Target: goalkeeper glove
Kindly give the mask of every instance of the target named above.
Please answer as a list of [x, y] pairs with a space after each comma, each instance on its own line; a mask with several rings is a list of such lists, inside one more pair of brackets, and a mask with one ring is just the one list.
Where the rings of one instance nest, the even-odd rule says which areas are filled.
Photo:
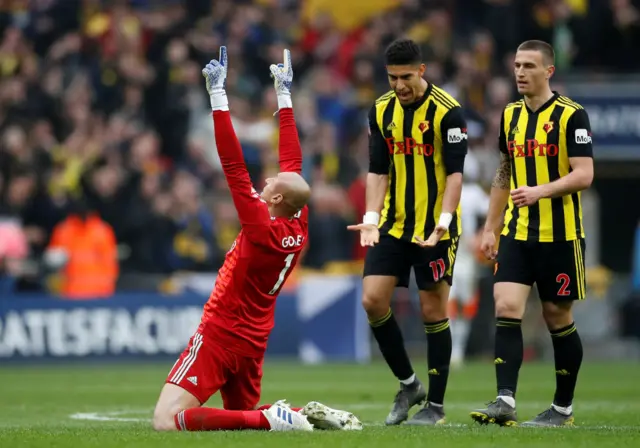
[[206, 87], [210, 97], [210, 102], [212, 110], [228, 111], [229, 110], [227, 97], [225, 87], [228, 66], [227, 51], [225, 46], [221, 46], [219, 53], [219, 60], [212, 59], [203, 69], [202, 73], [206, 81]]
[[274, 80], [274, 87], [276, 91], [279, 109], [292, 107], [291, 94], [291, 89], [293, 77], [293, 70], [291, 62], [291, 52], [286, 48], [283, 53], [284, 63], [274, 64], [270, 65], [271, 76]]

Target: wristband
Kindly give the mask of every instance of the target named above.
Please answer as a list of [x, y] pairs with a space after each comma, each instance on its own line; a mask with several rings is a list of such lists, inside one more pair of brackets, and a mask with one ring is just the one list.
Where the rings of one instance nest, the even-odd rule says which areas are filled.
[[286, 108], [292, 108], [292, 103], [291, 96], [287, 94], [278, 94], [277, 97], [278, 107], [278, 111], [274, 112], [273, 116], [276, 116], [281, 109]]
[[226, 92], [224, 90], [210, 94], [210, 104], [213, 111], [227, 111], [229, 110], [227, 97]]
[[378, 226], [380, 218], [380, 217], [379, 213], [371, 211], [367, 211], [363, 217], [363, 223], [366, 224]]
[[448, 229], [451, 223], [452, 219], [452, 213], [441, 213], [439, 219], [438, 225], [439, 227], [443, 227], [446, 229]]
[[292, 99], [290, 94], [278, 94], [277, 97], [278, 108], [280, 109], [287, 108], [292, 108]]

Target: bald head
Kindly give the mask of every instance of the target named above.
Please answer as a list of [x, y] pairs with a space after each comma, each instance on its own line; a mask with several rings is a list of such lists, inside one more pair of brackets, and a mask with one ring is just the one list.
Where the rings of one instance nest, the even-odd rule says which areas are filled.
[[278, 186], [283, 196], [283, 202], [287, 204], [294, 209], [294, 213], [303, 208], [308, 202], [311, 194], [310, 187], [303, 177], [299, 174], [294, 172], [284, 172], [278, 174]]
[[275, 215], [284, 216], [291, 216], [304, 207], [308, 202], [310, 198], [311, 192], [309, 185], [300, 174], [293, 172], [281, 172], [276, 176], [267, 180], [267, 184], [263, 190], [262, 197], [269, 204]]

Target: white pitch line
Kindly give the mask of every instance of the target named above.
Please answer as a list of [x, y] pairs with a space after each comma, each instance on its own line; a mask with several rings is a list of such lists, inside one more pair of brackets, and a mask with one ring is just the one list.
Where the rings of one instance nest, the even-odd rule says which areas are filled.
[[98, 412], [79, 413], [71, 414], [69, 418], [77, 420], [100, 421], [129, 422], [150, 422], [151, 418], [118, 417], [118, 416], [129, 414], [137, 414], [150, 412], [149, 408], [142, 410], [124, 410], [120, 411]]

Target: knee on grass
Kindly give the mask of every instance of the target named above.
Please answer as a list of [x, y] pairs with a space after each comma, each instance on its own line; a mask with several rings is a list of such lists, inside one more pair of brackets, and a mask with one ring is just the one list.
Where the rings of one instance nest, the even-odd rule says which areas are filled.
[[183, 410], [181, 407], [175, 406], [176, 407], [161, 409], [156, 409], [154, 413], [152, 425], [154, 430], [159, 431], [176, 431], [177, 429], [174, 418], [177, 414]]

